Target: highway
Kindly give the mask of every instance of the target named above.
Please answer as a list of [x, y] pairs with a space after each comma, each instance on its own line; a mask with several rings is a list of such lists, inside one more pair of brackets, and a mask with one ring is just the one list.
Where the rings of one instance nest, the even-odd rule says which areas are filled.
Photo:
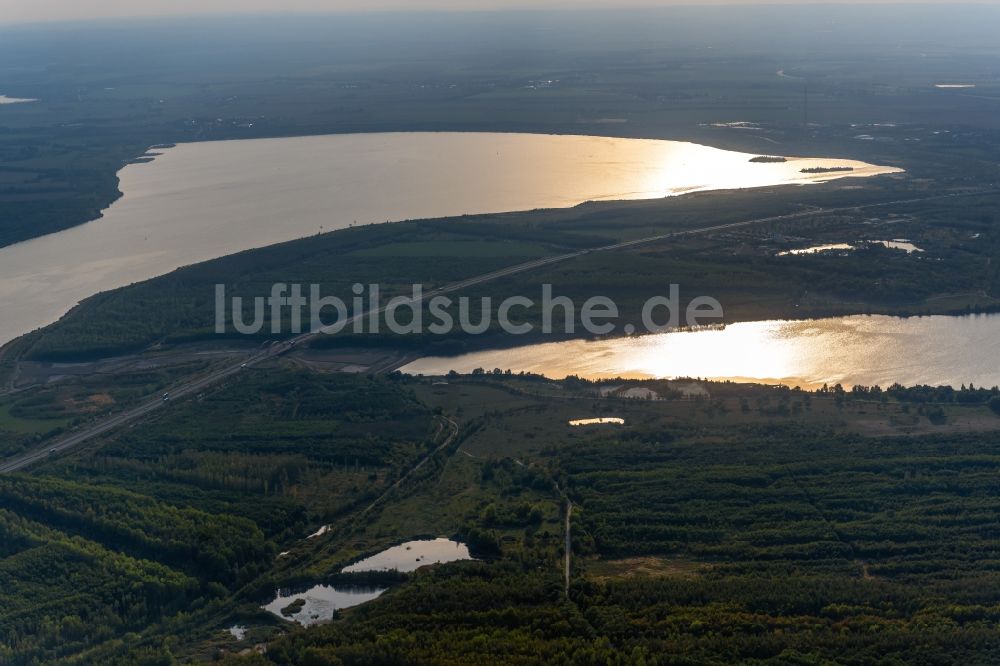
[[[16, 472], [44, 459], [71, 450], [96, 437], [115, 429], [137, 421], [158, 410], [169, 407], [173, 401], [197, 393], [246, 369], [288, 352], [298, 345], [331, 332], [332, 326], [317, 331], [307, 332], [287, 341], [274, 343], [268, 348], [240, 362], [176, 385], [170, 389], [169, 401], [160, 397], [154, 398], [38, 449], [0, 463], [0, 473]], [[680, 237], [705, 234], [762, 224], [784, 221], [810, 216], [924, 202], [934, 200], [997, 193], [999, 190], [984, 190], [842, 207], [811, 209], [794, 213], [671, 232], [535, 260], [469, 278], [425, 293], [419, 298], [412, 298], [398, 302], [416, 305], [435, 296], [454, 292], [503, 278], [571, 260], [591, 253], [617, 251]], [[389, 307], [383, 306], [374, 310], [361, 312], [348, 318], [336, 327], [346, 329], [359, 319], [383, 314]]]

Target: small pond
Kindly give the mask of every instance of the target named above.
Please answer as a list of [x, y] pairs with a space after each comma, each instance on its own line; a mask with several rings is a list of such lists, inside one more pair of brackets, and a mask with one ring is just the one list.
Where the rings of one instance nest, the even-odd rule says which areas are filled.
[[624, 419], [615, 417], [603, 417], [601, 418], [592, 418], [569, 421], [569, 425], [574, 427], [611, 424], [614, 425], [624, 425], [625, 423]]
[[302, 593], [294, 593], [287, 590], [279, 590], [275, 599], [261, 608], [283, 618], [294, 621], [304, 626], [331, 620], [335, 611], [353, 607], [372, 600], [381, 595], [386, 589], [369, 587], [316, 585]]
[[342, 573], [359, 573], [377, 571], [398, 571], [402, 573], [411, 572], [423, 566], [473, 559], [467, 545], [445, 538], [438, 538], [433, 540], [423, 540], [411, 541], [392, 547], [344, 568]]

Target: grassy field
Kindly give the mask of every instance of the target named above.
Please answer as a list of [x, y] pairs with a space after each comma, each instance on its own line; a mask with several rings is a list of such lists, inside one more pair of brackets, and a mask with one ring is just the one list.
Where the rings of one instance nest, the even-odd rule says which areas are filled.
[[29, 419], [16, 416], [11, 413], [12, 405], [8, 404], [0, 406], [0, 431], [20, 435], [38, 435], [45, 434], [68, 425], [68, 420], [51, 418], [39, 419]]
[[390, 243], [370, 249], [356, 251], [354, 255], [362, 257], [405, 258], [418, 257], [442, 259], [451, 259], [471, 257], [480, 258], [489, 258], [502, 257], [514, 262], [544, 256], [551, 252], [551, 248], [540, 244], [511, 241], [502, 241], [498, 242], [457, 240], [452, 242], [432, 241], [425, 241], [405, 243]]

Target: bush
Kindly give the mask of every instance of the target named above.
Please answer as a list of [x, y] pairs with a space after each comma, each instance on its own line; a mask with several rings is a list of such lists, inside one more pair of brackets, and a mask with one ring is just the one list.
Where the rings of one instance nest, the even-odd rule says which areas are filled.
[[998, 415], [1000, 415], [1000, 395], [991, 399], [988, 403], [989, 408]]

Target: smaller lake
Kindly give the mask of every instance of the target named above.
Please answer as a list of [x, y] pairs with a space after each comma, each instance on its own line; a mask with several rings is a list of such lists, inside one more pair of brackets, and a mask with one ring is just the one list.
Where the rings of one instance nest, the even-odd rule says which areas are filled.
[[0, 105], [15, 104], [37, 102], [37, 99], [27, 98], [21, 98], [9, 97], [5, 95], [0, 94]]
[[815, 254], [837, 251], [851, 251], [855, 249], [853, 245], [841, 243], [830, 244], [807, 247], [808, 248], [794, 249], [778, 253], [778, 256], [791, 256]]
[[892, 240], [871, 240], [861, 241], [857, 244], [839, 243], [813, 246], [805, 248], [789, 250], [778, 253], [778, 256], [808, 255], [836, 251], [853, 251], [866, 245], [879, 245], [888, 249], [902, 250], [908, 254], [925, 252], [924, 250], [906, 239], [894, 239]]
[[306, 537], [308, 539], [312, 539], [320, 537], [326, 534], [329, 530], [330, 526], [328, 525], [323, 525], [314, 532]]
[[473, 559], [466, 544], [443, 538], [439, 539], [411, 541], [387, 549], [375, 555], [344, 568], [342, 573], [358, 573], [378, 571], [397, 571], [403, 573], [412, 572], [423, 566]]
[[[385, 592], [385, 589], [368, 587], [354, 586], [337, 587], [325, 585], [317, 585], [304, 592], [298, 593], [291, 593], [285, 590], [279, 590], [275, 599], [261, 608], [277, 616], [307, 626], [331, 620], [335, 611], [353, 607], [375, 599]], [[295, 608], [295, 612], [288, 615], [281, 614], [283, 610], [299, 601], [303, 602]]]
[[602, 417], [600, 418], [592, 418], [575, 420], [569, 421], [569, 425], [575, 427], [598, 425], [624, 425], [625, 423], [624, 419], [613, 417]]
[[558, 380], [573, 374], [588, 379], [668, 379], [685, 377], [756, 383], [778, 383], [812, 389], [839, 383], [847, 387], [855, 385], [949, 385], [957, 388], [963, 384], [990, 387], [1000, 384], [1000, 315], [979, 315], [963, 317], [939, 316], [906, 318], [863, 316], [797, 321], [762, 321], [732, 324], [724, 328], [590, 341], [578, 340], [535, 344], [503, 350], [481, 351], [454, 357], [427, 357], [401, 368], [409, 374], [442, 375], [452, 370], [465, 374], [478, 368], [533, 372]]

